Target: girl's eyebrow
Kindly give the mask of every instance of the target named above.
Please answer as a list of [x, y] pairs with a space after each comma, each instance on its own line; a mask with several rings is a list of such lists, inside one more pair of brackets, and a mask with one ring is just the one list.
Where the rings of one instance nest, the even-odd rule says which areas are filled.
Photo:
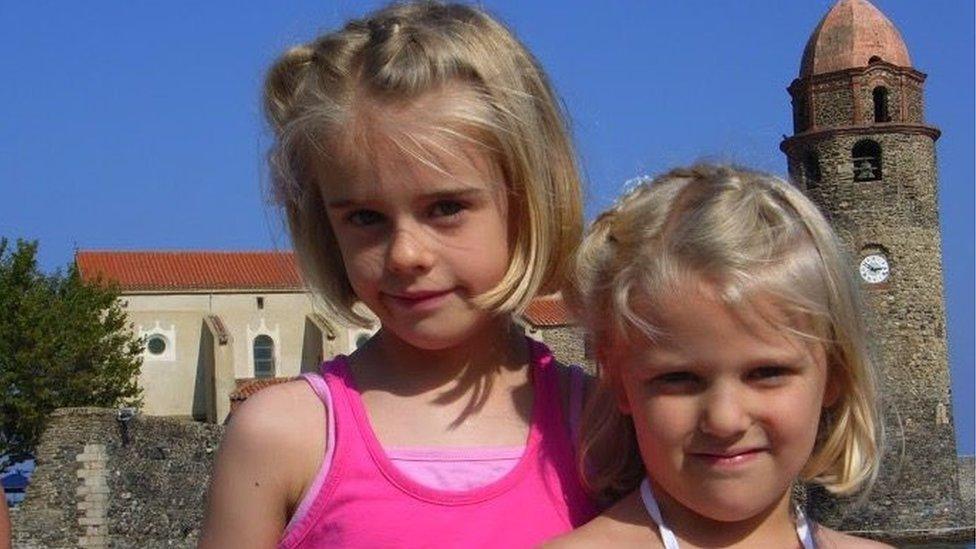
[[[421, 194], [418, 199], [425, 201], [432, 201], [450, 199], [473, 199], [488, 194], [488, 190], [477, 187], [460, 187], [453, 189], [436, 190]], [[332, 209], [344, 209], [376, 201], [374, 198], [368, 197], [360, 199], [347, 198], [343, 197], [327, 202], [326, 207]]]
[[421, 199], [428, 200], [453, 199], [474, 198], [480, 195], [484, 195], [488, 193], [486, 189], [475, 187], [460, 187], [455, 189], [451, 189], [434, 191], [421, 195]]

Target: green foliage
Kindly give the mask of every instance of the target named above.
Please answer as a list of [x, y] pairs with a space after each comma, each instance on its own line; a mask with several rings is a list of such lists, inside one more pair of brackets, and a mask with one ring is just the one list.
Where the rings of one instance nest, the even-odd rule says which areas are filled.
[[59, 407], [96, 406], [102, 407], [137, 406], [141, 403], [141, 391], [137, 383], [143, 344], [132, 332], [121, 304], [117, 288], [102, 283], [87, 283], [82, 280], [75, 265], [71, 264], [66, 271], [47, 276], [39, 271], [36, 258], [38, 243], [18, 240], [14, 250], [6, 238], [0, 238], [0, 455], [14, 461], [32, 452], [44, 428], [48, 414]]

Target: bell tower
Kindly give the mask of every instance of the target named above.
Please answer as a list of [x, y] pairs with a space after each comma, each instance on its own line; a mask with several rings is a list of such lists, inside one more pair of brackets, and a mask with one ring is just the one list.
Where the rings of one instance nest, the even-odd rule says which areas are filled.
[[898, 532], [940, 530], [962, 524], [950, 389], [938, 210], [935, 144], [941, 132], [924, 121], [924, 74], [913, 68], [907, 47], [893, 23], [867, 0], [839, 0], [820, 22], [805, 45], [798, 78], [787, 88], [792, 98], [794, 134], [781, 142], [791, 177], [823, 211], [846, 246], [864, 295], [868, 328], [879, 365], [887, 445], [881, 475], [866, 505], [850, 509], [817, 491], [811, 492], [811, 514], [829, 525], [850, 530], [886, 532], [899, 538]]

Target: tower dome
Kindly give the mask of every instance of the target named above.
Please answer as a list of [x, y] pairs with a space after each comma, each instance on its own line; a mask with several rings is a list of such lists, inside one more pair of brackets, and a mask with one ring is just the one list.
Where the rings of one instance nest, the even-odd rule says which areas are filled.
[[907, 48], [898, 30], [888, 18], [867, 0], [839, 0], [823, 18], [810, 37], [805, 47], [800, 68], [800, 78], [847, 69], [865, 67], [876, 58], [900, 67], [911, 67], [911, 62]]

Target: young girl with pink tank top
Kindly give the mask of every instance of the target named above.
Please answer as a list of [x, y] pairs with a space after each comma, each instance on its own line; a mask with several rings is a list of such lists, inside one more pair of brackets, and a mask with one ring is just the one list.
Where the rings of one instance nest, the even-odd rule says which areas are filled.
[[583, 379], [578, 370], [560, 366], [543, 344], [526, 339], [511, 319], [533, 296], [559, 289], [581, 230], [580, 184], [572, 147], [553, 91], [537, 62], [503, 25], [478, 8], [424, 2], [393, 5], [286, 52], [268, 72], [264, 107], [277, 139], [270, 154], [274, 196], [284, 211], [304, 275], [333, 314], [353, 324], [369, 325], [363, 305], [379, 319], [380, 331], [356, 352], [325, 362], [320, 373], [263, 390], [249, 399], [231, 420], [214, 468], [201, 547], [530, 547], [592, 519], [596, 512], [577, 474], [570, 424], [581, 399]]

